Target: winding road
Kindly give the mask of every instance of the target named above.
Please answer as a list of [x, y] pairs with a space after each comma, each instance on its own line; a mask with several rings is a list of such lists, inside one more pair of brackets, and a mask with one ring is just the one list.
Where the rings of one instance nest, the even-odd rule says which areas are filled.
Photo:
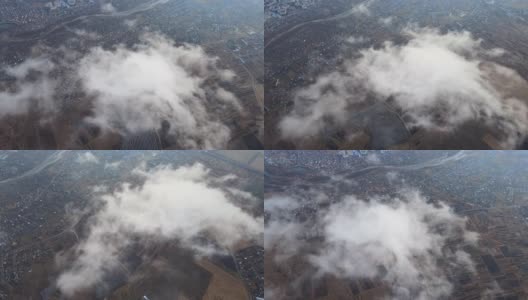
[[414, 164], [404, 165], [374, 165], [370, 166], [357, 170], [351, 172], [348, 170], [336, 173], [336, 175], [345, 175], [348, 177], [352, 177], [366, 173], [371, 171], [380, 169], [384, 170], [405, 171], [413, 171], [420, 170], [426, 168], [432, 168], [437, 167], [443, 165], [447, 163], [458, 161], [474, 154], [471, 152], [467, 152], [462, 150], [453, 155], [439, 157], [423, 162]]
[[307, 25], [312, 24], [324, 23], [329, 21], [333, 21], [341, 19], [346, 18], [356, 13], [356, 7], [353, 7], [348, 10], [339, 14], [331, 16], [324, 18], [317, 19], [300, 23], [292, 27], [287, 30], [280, 33], [276, 35], [272, 38], [267, 41], [264, 48], [266, 48], [274, 43], [285, 35], [286, 35]]
[[65, 150], [61, 150], [63, 151], [58, 151], [53, 153], [53, 154], [48, 157], [42, 162], [35, 167], [17, 176], [8, 178], [0, 181], [0, 184], [3, 184], [19, 180], [24, 178], [29, 177], [38, 173], [61, 160], [63, 156], [67, 151]]

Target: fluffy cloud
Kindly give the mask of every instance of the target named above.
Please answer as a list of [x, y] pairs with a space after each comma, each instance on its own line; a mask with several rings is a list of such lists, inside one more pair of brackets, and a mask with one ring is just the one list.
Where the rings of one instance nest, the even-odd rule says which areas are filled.
[[514, 148], [528, 133], [528, 110], [525, 99], [520, 99], [513, 91], [527, 87], [528, 83], [512, 70], [488, 60], [501, 55], [505, 52], [499, 49], [486, 50], [482, 47], [481, 40], [475, 39], [467, 32], [450, 32], [443, 34], [433, 29], [406, 28], [403, 34], [408, 37], [408, 42], [398, 45], [387, 41], [381, 48], [370, 48], [361, 50], [359, 58], [347, 60], [338, 71], [322, 75], [311, 85], [298, 91], [295, 96], [294, 110], [281, 121], [280, 127], [285, 138], [296, 139], [319, 134], [326, 128], [343, 128], [354, 118], [359, 106], [373, 100], [390, 104], [396, 107], [408, 127], [447, 131], [452, 130], [466, 122], [475, 120], [498, 129], [504, 133], [503, 147]]
[[117, 161], [113, 162], [106, 162], [104, 166], [105, 169], [116, 169], [120, 167], [122, 162], [123, 161]]
[[27, 60], [22, 63], [4, 70], [8, 76], [12, 76], [15, 80], [15, 85], [10, 89], [2, 89], [0, 85], [0, 116], [24, 114], [31, 110], [39, 111], [42, 115], [47, 115], [56, 111], [57, 107], [54, 98], [54, 90], [58, 82], [50, 77], [50, 73], [54, 70], [55, 64], [47, 57], [33, 58]]
[[391, 16], [392, 17], [381, 18], [379, 19], [379, 23], [386, 26], [392, 25], [392, 24], [394, 20], [395, 19]]
[[[75, 259], [69, 269], [60, 275], [56, 285], [67, 295], [71, 295], [77, 290], [89, 287], [103, 280], [104, 275], [115, 270], [123, 263], [120, 256], [129, 245], [143, 239], [151, 241], [178, 241], [180, 246], [192, 250], [198, 255], [207, 255], [223, 253], [237, 242], [261, 238], [262, 230], [262, 220], [257, 219], [233, 204], [232, 193], [219, 186], [206, 168], [199, 164], [174, 169], [170, 167], [160, 167], [153, 170], [138, 169], [134, 172], [146, 181], [139, 186], [126, 183], [113, 192], [105, 192], [98, 196], [100, 209], [91, 219], [89, 235], [75, 247]], [[204, 245], [203, 237], [212, 242]]]
[[369, 163], [369, 164], [373, 164], [378, 165], [376, 164], [381, 164], [382, 162], [379, 156], [374, 152], [370, 152], [365, 158], [365, 161]]
[[295, 255], [299, 250], [303, 243], [302, 239], [303, 229], [303, 225], [295, 220], [294, 214], [293, 212], [300, 207], [300, 203], [296, 199], [289, 197], [283, 197], [277, 196], [267, 199], [264, 203], [265, 212], [269, 217], [266, 223], [264, 234], [265, 236], [264, 245], [265, 249], [279, 249], [276, 255], [275, 259], [281, 261]]
[[[178, 148], [224, 148], [231, 136], [230, 130], [225, 124], [223, 117], [235, 114], [243, 114], [243, 109], [235, 95], [223, 86], [234, 80], [235, 75], [232, 71], [219, 68], [217, 64], [218, 57], [209, 56], [201, 47], [187, 44], [179, 46], [174, 45], [172, 41], [158, 34], [145, 34], [139, 43], [131, 47], [120, 45], [110, 49], [96, 47], [83, 54], [62, 48], [58, 49], [41, 49], [45, 56], [30, 59], [17, 66], [3, 70], [16, 79], [14, 88], [6, 89], [0, 88], [0, 116], [25, 114], [32, 108], [44, 114], [61, 116], [57, 109], [65, 95], [80, 95], [90, 103], [91, 112], [84, 121], [97, 125], [108, 132], [116, 132], [122, 135], [131, 135], [161, 129], [164, 122], [169, 125], [166, 129], [169, 135], [175, 137]], [[76, 86], [66, 86], [60, 82], [68, 82]]]
[[105, 3], [101, 5], [101, 11], [104, 13], [108, 13], [110, 14], [116, 12], [116, 10], [112, 3]]
[[[159, 127], [162, 120], [170, 120], [172, 132], [179, 136], [184, 148], [220, 148], [229, 140], [230, 130], [216, 118], [209, 113], [207, 107], [221, 104], [235, 106], [236, 109], [241, 109], [235, 96], [220, 87], [206, 86], [206, 81], [213, 79], [226, 80], [232, 79], [232, 74], [228, 71], [216, 68], [216, 58], [208, 57], [201, 47], [187, 45], [176, 47], [162, 36], [148, 36], [143, 44], [139, 44], [132, 50], [121, 47], [111, 50], [96, 48], [81, 60], [79, 74], [85, 91], [94, 96], [94, 116], [88, 120], [110, 130], [121, 128], [122, 133], [131, 132], [139, 132]], [[211, 98], [216, 100], [208, 103]]]
[[77, 162], [81, 164], [92, 163], [97, 164], [99, 163], [99, 159], [93, 154], [90, 152], [83, 152], [85, 153], [78, 154], [76, 161]]
[[[367, 200], [349, 196], [331, 205], [328, 209], [320, 210], [314, 222], [308, 221], [301, 222], [282, 215], [286, 214], [295, 215], [294, 210], [301, 206], [302, 200], [282, 197], [273, 200], [270, 211], [272, 215], [266, 223], [266, 250], [277, 252], [276, 260], [280, 263], [293, 256], [304, 255], [304, 259], [316, 269], [315, 277], [330, 274], [337, 277], [351, 279], [366, 278], [383, 281], [390, 287], [392, 299], [440, 299], [450, 296], [453, 286], [449, 279], [453, 272], [464, 269], [474, 271], [474, 265], [468, 253], [463, 250], [463, 245], [476, 243], [477, 235], [466, 228], [466, 219], [458, 216], [447, 206], [442, 203], [432, 204], [416, 190], [402, 190], [398, 197], [372, 197]], [[311, 235], [319, 236], [325, 241], [315, 249], [310, 248], [307, 238]], [[290, 202], [276, 205], [276, 201]]]
[[131, 29], [135, 27], [136, 27], [137, 23], [138, 23], [138, 19], [127, 19], [123, 21], [124, 25]]
[[98, 33], [89, 31], [82, 29], [74, 29], [73, 32], [78, 36], [83, 39], [92, 40], [97, 40], [101, 38], [101, 37]]
[[368, 39], [363, 37], [363, 36], [356, 37], [354, 36], [350, 36], [350, 37], [346, 39], [346, 42], [350, 44], [361, 44], [369, 41], [368, 40]]
[[371, 6], [374, 2], [374, 0], [368, 0], [363, 2], [362, 2], [352, 7], [351, 12], [356, 15], [359, 16], [363, 15], [370, 16], [371, 13], [370, 8]]
[[[466, 230], [466, 219], [456, 216], [445, 204], [433, 205], [417, 192], [405, 192], [401, 198], [389, 199], [370, 199], [369, 202], [350, 197], [335, 205], [322, 215], [322, 222], [324, 229], [325, 245], [317, 254], [310, 257], [310, 261], [318, 268], [320, 273], [327, 273], [346, 278], [378, 278], [386, 282], [391, 286], [394, 299], [437, 299], [451, 295], [452, 286], [445, 272], [454, 266], [462, 266], [470, 269], [474, 267], [469, 255], [461, 249], [452, 250], [450, 242], [463, 240], [472, 243], [476, 241], [476, 235]], [[445, 260], [442, 264], [438, 260]]]
[[389, 184], [393, 184], [399, 177], [399, 173], [395, 171], [390, 171], [386, 173], [386, 177], [389, 183]]

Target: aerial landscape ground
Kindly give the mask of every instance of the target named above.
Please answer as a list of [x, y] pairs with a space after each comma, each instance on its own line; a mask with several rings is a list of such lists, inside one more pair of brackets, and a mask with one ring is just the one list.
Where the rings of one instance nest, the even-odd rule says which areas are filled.
[[521, 0], [489, 1], [485, 0], [450, 0], [446, 1], [424, 0], [326, 0], [265, 0], [265, 149], [526, 149], [528, 128], [528, 3]]
[[263, 249], [262, 242], [263, 152], [238, 152], [236, 158], [212, 151], [99, 151], [95, 152], [75, 151], [0, 151], [0, 188], [1, 192], [0, 227], [0, 299], [142, 299], [171, 299], [246, 300], [264, 296]]
[[263, 3], [258, 0], [229, 0], [213, 1], [191, 0], [122, 0], [106, 1], [84, 0], [50, 1], [35, 0], [25, 1], [9, 0], [0, 2], [0, 148], [7, 149], [262, 149], [263, 123]]
[[528, 300], [528, 6], [528, 0], [0, 0], [0, 300], [517, 300]]
[[528, 197], [527, 152], [472, 151], [270, 151], [266, 153], [265, 208], [265, 252], [266, 296], [272, 299], [468, 299], [527, 299], [528, 295]]

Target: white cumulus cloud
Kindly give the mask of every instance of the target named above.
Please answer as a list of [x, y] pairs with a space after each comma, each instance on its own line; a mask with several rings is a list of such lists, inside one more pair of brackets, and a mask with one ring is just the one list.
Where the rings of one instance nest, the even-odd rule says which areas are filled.
[[[16, 79], [9, 87], [0, 86], [0, 116], [26, 114], [33, 109], [46, 116], [48, 120], [65, 115], [60, 110], [66, 97], [82, 95], [80, 99], [88, 102], [78, 107], [88, 107], [91, 111], [87, 112], [84, 121], [98, 126], [107, 132], [117, 133], [126, 136], [165, 128], [170, 136], [175, 137], [175, 147], [186, 149], [212, 149], [225, 148], [231, 137], [231, 130], [226, 124], [225, 116], [244, 115], [243, 108], [235, 94], [226, 88], [236, 77], [233, 71], [218, 67], [218, 58], [209, 55], [199, 46], [187, 44], [175, 45], [173, 41], [159, 34], [148, 33], [143, 35], [140, 42], [130, 47], [119, 45], [111, 48], [93, 47], [83, 54], [62, 47], [55, 49], [41, 47], [39, 53], [44, 53], [28, 59], [19, 65], [2, 70]], [[162, 126], [163, 122], [170, 126]]]
[[57, 106], [54, 99], [54, 90], [58, 82], [49, 76], [56, 66], [48, 57], [41, 57], [39, 58], [30, 58], [15, 66], [9, 67], [4, 70], [7, 75], [12, 76], [15, 80], [14, 87], [9, 89], [0, 87], [0, 116], [24, 114], [31, 110], [39, 111], [42, 115], [47, 115], [57, 112]]
[[100, 163], [99, 162], [99, 160], [93, 153], [89, 152], [83, 152], [85, 153], [78, 154], [76, 161], [77, 162], [81, 164], [91, 163], [96, 164]]
[[[152, 241], [177, 241], [181, 247], [193, 250], [198, 256], [224, 253], [238, 242], [261, 239], [263, 227], [262, 220], [251, 215], [232, 203], [232, 192], [223, 189], [205, 167], [199, 164], [175, 168], [164, 166], [152, 170], [136, 169], [135, 173], [146, 181], [139, 186], [126, 183], [113, 192], [106, 192], [104, 188], [98, 199], [101, 208], [91, 217], [89, 235], [75, 247], [75, 259], [68, 269], [59, 276], [57, 285], [65, 295], [71, 295], [80, 289], [88, 288], [102, 281], [105, 274], [117, 269], [123, 263], [121, 255], [127, 247], [138, 240], [145, 239]], [[212, 242], [204, 245], [203, 237]]]
[[372, 101], [388, 103], [399, 111], [408, 128], [424, 128], [430, 130], [451, 131], [467, 122], [476, 121], [499, 130], [503, 135], [500, 140], [504, 148], [515, 148], [528, 134], [528, 107], [524, 98], [513, 91], [527, 88], [528, 84], [517, 72], [493, 62], [490, 59], [501, 55], [505, 52], [500, 49], [486, 49], [482, 47], [482, 41], [473, 37], [469, 32], [452, 32], [442, 33], [434, 29], [406, 28], [402, 34], [408, 38], [407, 43], [397, 44], [386, 42], [381, 48], [369, 48], [361, 50], [358, 58], [346, 60], [339, 70], [320, 76], [313, 84], [298, 91], [295, 95], [294, 110], [281, 121], [280, 126], [283, 137], [296, 140], [316, 135], [329, 128], [344, 128], [355, 115], [360, 106]]
[[177, 47], [164, 37], [157, 35], [150, 35], [145, 37], [144, 43], [137, 45], [132, 49], [121, 47], [110, 50], [95, 48], [80, 61], [78, 74], [87, 93], [94, 96], [94, 116], [87, 119], [109, 130], [119, 131], [124, 134], [131, 132], [139, 132], [160, 127], [161, 121], [166, 120], [171, 124], [170, 131], [179, 137], [179, 142], [183, 148], [222, 148], [230, 138], [230, 129], [221, 122], [220, 118], [211, 114], [208, 110], [208, 106], [216, 106], [223, 103], [241, 109], [237, 99], [233, 94], [220, 87], [208, 84], [210, 79], [228, 80], [232, 79], [230, 71], [216, 68], [217, 58], [209, 57], [200, 46], [185, 45]]
[[[476, 242], [476, 234], [466, 229], [466, 220], [454, 214], [449, 207], [441, 203], [437, 205], [430, 203], [417, 191], [408, 191], [399, 198], [388, 199], [374, 198], [367, 202], [353, 197], [348, 197], [344, 201], [334, 205], [321, 215], [325, 240], [325, 244], [318, 254], [310, 256], [310, 261], [318, 268], [320, 273], [328, 273], [339, 277], [380, 279], [392, 286], [393, 299], [438, 299], [449, 296], [454, 285], [448, 279], [448, 269], [454, 265], [473, 270], [474, 266], [468, 253], [460, 248], [452, 250], [450, 242], [463, 240], [468, 243]], [[446, 262], [440, 263], [440, 258]]]
[[101, 11], [104, 13], [112, 13], [116, 12], [116, 10], [112, 3], [105, 3], [101, 5]]
[[[432, 203], [417, 190], [403, 188], [397, 196], [373, 196], [368, 199], [361, 199], [351, 194], [335, 202], [325, 209], [319, 209], [314, 218], [302, 221], [297, 217], [302, 210], [304, 200], [293, 197], [272, 197], [267, 210], [270, 216], [266, 223], [266, 251], [273, 251], [276, 263], [282, 265], [291, 263], [288, 259], [295, 257], [294, 262], [303, 259], [315, 268], [314, 278], [329, 275], [346, 279], [370, 279], [383, 282], [390, 288], [390, 299], [443, 299], [449, 297], [453, 290], [453, 283], [450, 278], [457, 271], [474, 271], [475, 266], [469, 254], [463, 248], [467, 245], [475, 245], [478, 237], [476, 233], [467, 229], [466, 219], [457, 215], [443, 202]], [[318, 237], [319, 242], [310, 242], [310, 237]], [[296, 274], [300, 277], [307, 275]]]

